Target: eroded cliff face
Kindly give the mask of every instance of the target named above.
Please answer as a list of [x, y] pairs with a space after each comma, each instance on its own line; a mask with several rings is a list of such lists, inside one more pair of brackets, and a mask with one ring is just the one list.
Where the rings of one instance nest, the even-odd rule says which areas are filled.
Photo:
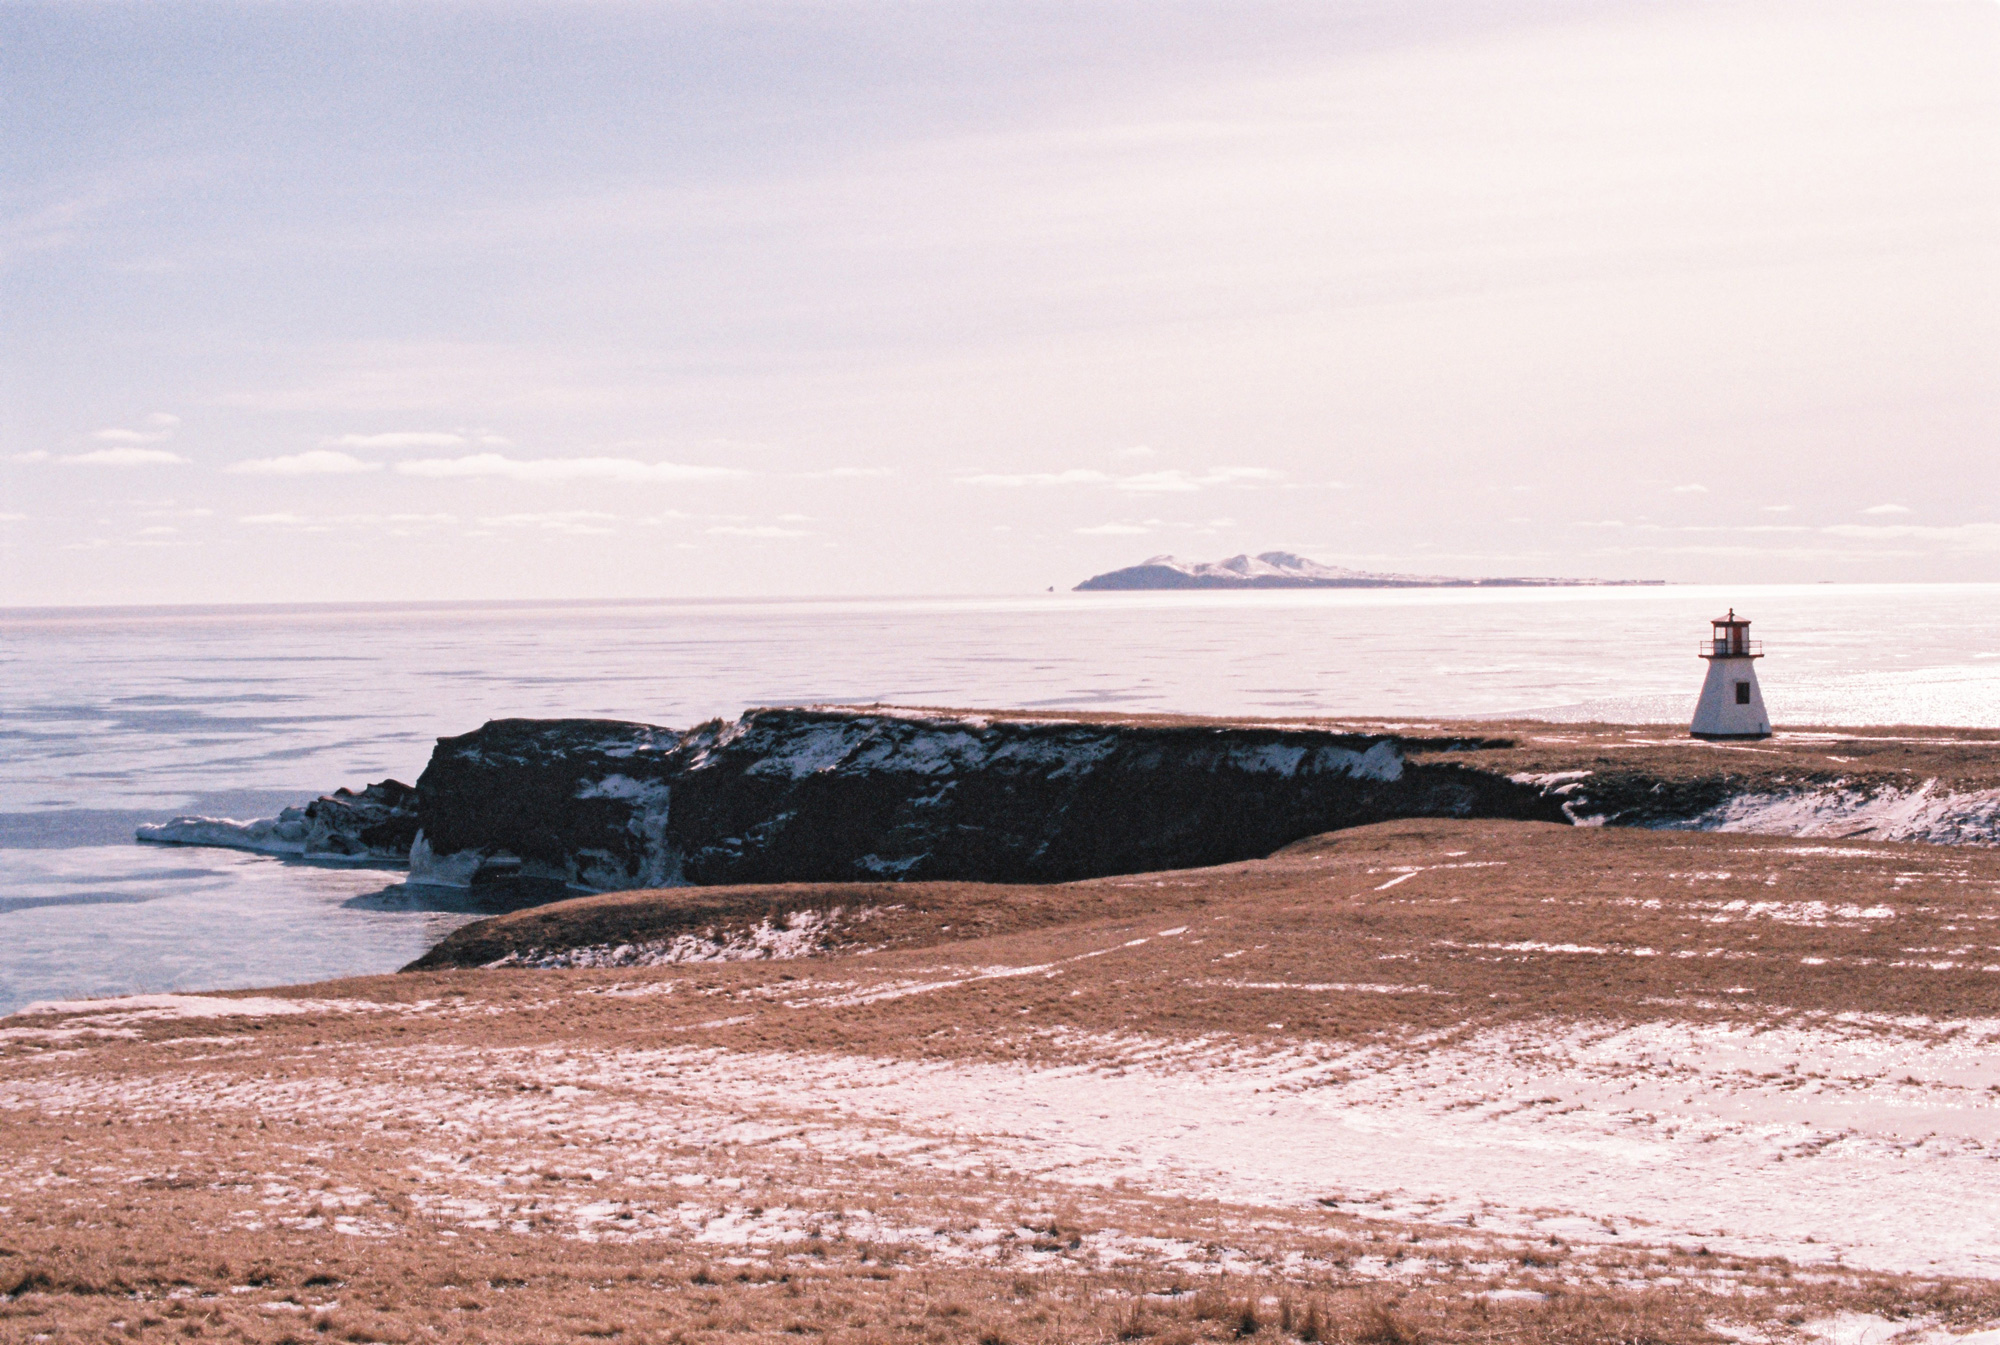
[[674, 885], [685, 881], [664, 833], [672, 782], [687, 764], [683, 735], [671, 729], [617, 720], [494, 720], [472, 733], [440, 740], [417, 784], [420, 832], [409, 855], [414, 879], [455, 885], [502, 880], [549, 883], [595, 890]]
[[665, 885], [918, 879], [1039, 882], [1217, 864], [1261, 856], [1306, 835], [1400, 817], [1486, 817], [1565, 821], [1560, 803], [1535, 787], [1448, 763], [1413, 764], [1407, 752], [1445, 746], [1387, 735], [1235, 726], [1146, 726], [784, 709], [756, 711], [681, 734], [651, 726], [603, 721], [495, 721], [468, 735], [442, 740], [417, 786], [422, 834], [412, 854], [413, 877], [460, 883], [507, 882], [604, 890]]

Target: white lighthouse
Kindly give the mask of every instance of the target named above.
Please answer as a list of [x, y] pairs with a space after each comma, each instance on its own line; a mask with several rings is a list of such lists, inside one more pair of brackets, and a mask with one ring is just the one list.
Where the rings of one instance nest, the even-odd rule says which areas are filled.
[[1712, 620], [1713, 636], [1702, 644], [1700, 655], [1709, 665], [1691, 727], [1691, 736], [1704, 739], [1767, 738], [1772, 729], [1756, 677], [1754, 661], [1762, 657], [1761, 643], [1748, 640], [1749, 620], [1736, 617], [1732, 607], [1726, 617]]

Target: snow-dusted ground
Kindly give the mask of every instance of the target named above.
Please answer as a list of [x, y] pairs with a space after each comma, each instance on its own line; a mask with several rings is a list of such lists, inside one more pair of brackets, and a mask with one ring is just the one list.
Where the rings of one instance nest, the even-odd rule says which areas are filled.
[[180, 1019], [286, 1016], [332, 1013], [376, 1011], [390, 1008], [419, 1010], [430, 1006], [428, 1001], [409, 1006], [389, 1005], [350, 999], [318, 999], [170, 994], [152, 994], [101, 1000], [39, 1001], [27, 1005], [10, 1017], [2, 1031], [33, 1030], [20, 1027], [18, 1020], [53, 1015], [66, 1015], [65, 1026], [73, 1028], [112, 1026]]
[[[240, 1109], [328, 1124], [399, 1121], [502, 1147], [558, 1124], [572, 1144], [587, 1136], [629, 1166], [665, 1165], [688, 1144], [769, 1135], [828, 1159], [882, 1159], [938, 1172], [1010, 1170], [1049, 1182], [1107, 1186], [1123, 1180], [1151, 1193], [1288, 1209], [1334, 1207], [1371, 1218], [1471, 1224], [1486, 1232], [1683, 1246], [1918, 1273], [2000, 1276], [2000, 1020], [1888, 1020], [1849, 1014], [1773, 1026], [1689, 1023], [1515, 1026], [1469, 1037], [1342, 1048], [1319, 1042], [1271, 1046], [1045, 1033], [1082, 1065], [960, 1063], [707, 1047], [647, 1051], [454, 1045], [359, 1048], [338, 1075], [176, 1072], [100, 1080], [87, 1071], [14, 1083], [0, 1108]], [[63, 1032], [116, 1029], [144, 1017], [212, 1007], [108, 1001], [60, 1022]], [[837, 984], [799, 982], [798, 1013]], [[481, 1088], [493, 1077], [534, 1081], [527, 1093]]]
[[[864, 1127], [850, 1147], [876, 1150], [875, 1128], [978, 1137], [976, 1158], [1075, 1182], [1135, 1181], [1159, 1192], [1292, 1207], [1329, 1199], [1352, 1211], [1556, 1233], [1572, 1240], [1624, 1237], [1914, 1272], [2000, 1276], [2000, 1021], [1930, 1025], [1925, 1039], [1884, 1032], [1884, 1023], [1837, 1022], [1765, 1031], [1684, 1025], [1498, 1033], [1425, 1052], [1295, 1050], [1263, 1056], [1172, 1049], [1117, 1069], [925, 1064], [782, 1054], [688, 1053], [646, 1060], [602, 1059], [576, 1072], [578, 1085], [631, 1087], [640, 1071], [666, 1068], [675, 1088], [746, 1107], [785, 1107]], [[839, 1123], [815, 1143], [850, 1145]]]

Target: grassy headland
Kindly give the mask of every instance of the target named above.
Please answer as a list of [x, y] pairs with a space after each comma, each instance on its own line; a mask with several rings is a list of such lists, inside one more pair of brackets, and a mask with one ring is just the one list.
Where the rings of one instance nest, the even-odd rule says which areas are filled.
[[[160, 1339], [970, 1342], [1320, 1340], [1365, 1342], [1787, 1339], [1840, 1311], [1940, 1332], [2000, 1321], [2000, 1213], [1989, 1155], [2000, 1143], [2000, 852], [1968, 848], [1423, 819], [1329, 834], [1245, 864], [1054, 885], [828, 884], [668, 890], [579, 899], [467, 927], [412, 972], [248, 995], [152, 998], [33, 1012], [0, 1026], [0, 1162], [7, 1172], [0, 1337]], [[479, 964], [616, 956], [629, 964], [547, 970]], [[1520, 768], [1584, 769], [1550, 743]]]

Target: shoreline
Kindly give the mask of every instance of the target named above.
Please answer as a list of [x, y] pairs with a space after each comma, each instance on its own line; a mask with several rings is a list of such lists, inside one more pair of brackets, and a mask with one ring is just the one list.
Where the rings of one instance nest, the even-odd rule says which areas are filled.
[[[1220, 734], [1224, 743], [1396, 744], [1397, 760], [1421, 768], [1442, 767], [1445, 784], [1469, 778], [1490, 790], [1498, 786], [1549, 820], [1607, 820], [1645, 825], [1779, 834], [1984, 843], [1995, 829], [1995, 782], [2000, 732], [1899, 726], [1785, 729], [1763, 744], [1709, 744], [1685, 737], [1680, 726], [1585, 725], [1543, 720], [1448, 720], [1429, 718], [1227, 717], [861, 706], [837, 713], [944, 723], [963, 722], [1171, 729], [1182, 735]], [[330, 966], [304, 944], [277, 953], [298, 970], [256, 975], [252, 949], [227, 954], [228, 977], [150, 979], [138, 957], [153, 945], [137, 942], [114, 972], [67, 983], [37, 973], [14, 1002], [88, 994], [305, 982], [336, 971], [388, 971], [422, 955], [457, 922], [582, 895], [560, 849], [540, 872], [510, 866], [503, 852], [451, 871], [411, 874], [406, 851], [421, 821], [403, 798], [393, 853], [356, 853], [368, 828], [399, 810], [378, 788], [372, 803], [367, 792], [331, 795], [292, 811], [291, 836], [245, 847], [248, 854], [277, 852], [282, 861], [237, 900], [257, 903], [265, 893], [318, 890], [315, 871], [350, 872], [389, 886], [350, 903], [431, 925], [429, 936], [397, 942], [372, 959], [366, 953], [385, 939], [369, 932], [358, 957]], [[878, 808], [976, 782], [926, 772], [938, 762], [910, 758], [910, 770], [859, 781], [847, 796]], [[1171, 770], [1120, 782], [1121, 810], [1087, 815], [1067, 833], [1089, 843], [1101, 827], [1152, 825], [1131, 803], [1173, 795], [1177, 773]], [[528, 809], [574, 793], [586, 780], [574, 773], [523, 782], [512, 794]], [[651, 832], [644, 807], [608, 798], [594, 804], [601, 829]], [[161, 864], [143, 856], [165, 850], [127, 846], [129, 857], [101, 880], [123, 894]], [[1305, 814], [1255, 847], [1220, 856], [1250, 858], [1342, 819]], [[1134, 872], [1204, 860], [1201, 854], [1139, 851], [1098, 872]], [[1370, 781], [1358, 781], [1361, 794], [1335, 779], [1327, 798], [1361, 822], [1390, 798], [1369, 802]], [[983, 870], [977, 854], [952, 861], [962, 867], [924, 876], [971, 880], [1043, 881], [1048, 875]], [[1280, 779], [1247, 777], [1242, 797], [1255, 801], [1292, 788]], [[338, 939], [343, 912], [302, 905], [299, 912]], [[741, 815], [746, 825], [790, 806], [782, 789]], [[153, 929], [187, 901], [169, 886], [168, 900], [145, 908]], [[858, 876], [779, 870], [753, 876], [759, 882]], [[1407, 792], [1401, 797], [1420, 811], [1476, 796], [1460, 792], [1438, 800]], [[219, 875], [235, 873], [241, 864], [212, 849], [203, 864]], [[903, 859], [924, 853], [926, 832], [902, 831]], [[1006, 812], [986, 808], [960, 816], [979, 825], [1005, 820]], [[309, 832], [340, 845], [304, 855]], [[593, 781], [625, 773], [608, 758]], [[427, 886], [411, 878], [454, 878], [458, 886]], [[903, 751], [940, 741], [933, 736], [907, 739]], [[194, 839], [217, 841], [212, 826], [199, 824]], [[644, 888], [635, 874], [605, 887]], [[849, 854], [885, 854], [872, 841]], [[682, 737], [671, 730], [649, 730], [666, 743]], [[861, 880], [878, 881], [895, 875], [864, 870]], [[280, 819], [247, 829], [269, 835]], [[591, 847], [592, 836], [577, 832], [573, 845]], [[208, 939], [228, 934], [207, 919]], [[1017, 808], [1016, 817], [1032, 824], [1035, 812]], [[62, 891], [53, 888], [43, 904], [56, 904]], [[743, 766], [757, 767], [755, 756], [738, 758]], [[179, 918], [201, 920], [200, 912], [188, 910]], [[1043, 795], [1057, 808], [1065, 795]], [[332, 819], [304, 817], [317, 810]]]
[[[1696, 739], [1677, 726], [1500, 719], [1209, 716], [835, 704], [766, 707], [684, 731], [610, 720], [504, 720], [441, 742], [416, 789], [391, 779], [250, 823], [195, 815], [138, 829], [141, 842], [228, 847], [289, 858], [408, 867], [415, 881], [465, 887], [507, 878], [545, 893], [618, 890], [683, 883], [931, 877], [979, 881], [1033, 881], [1255, 856], [1308, 833], [1400, 816], [1516, 816], [1604, 825], [2000, 844], [2000, 731], [1910, 726], [1785, 728], [1751, 741]], [[938, 838], [888, 842], [888, 832], [921, 824], [900, 807], [954, 805], [944, 790], [1036, 788], [1033, 805], [1002, 795], [976, 823], [1001, 835], [1043, 827], [1048, 812], [1081, 807], [1079, 791], [1058, 778], [1118, 771], [1119, 790], [1157, 799], [1150, 814], [1097, 810], [1081, 823], [1107, 833], [1199, 824], [1179, 793], [1195, 779], [1212, 778], [1243, 794], [1228, 824], [1241, 831], [1251, 810], [1295, 809], [1299, 792], [1319, 800], [1291, 821], [1258, 820], [1231, 853], [1168, 848], [1072, 858], [1067, 874], [980, 853], [940, 858]], [[862, 807], [875, 831], [842, 857], [797, 852], [722, 865], [697, 853], [715, 840], [671, 834], [688, 792], [730, 815], [709, 833], [739, 851], [745, 842], [714, 829], [763, 830], [798, 813]], [[775, 796], [757, 777], [804, 782]], [[1429, 772], [1416, 792], [1388, 788]], [[619, 833], [642, 836], [645, 853], [635, 852]], [[581, 820], [581, 800], [608, 820]], [[898, 852], [863, 853], [875, 843], [901, 845]], [[1361, 782], [1342, 795], [1331, 776]]]

